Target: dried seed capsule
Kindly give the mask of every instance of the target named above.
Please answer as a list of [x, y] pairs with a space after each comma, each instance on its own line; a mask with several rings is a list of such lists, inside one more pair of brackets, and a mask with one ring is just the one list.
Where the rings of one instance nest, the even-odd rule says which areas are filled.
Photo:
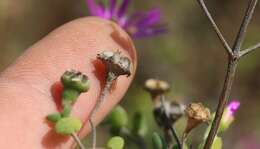
[[189, 104], [185, 110], [186, 116], [187, 114], [188, 119], [187, 128], [186, 126], [185, 133], [187, 134], [194, 128], [200, 124], [202, 123], [209, 122], [211, 118], [210, 110], [202, 105], [201, 103], [193, 103]]
[[174, 124], [178, 119], [184, 115], [185, 106], [182, 104], [174, 101], [170, 102], [169, 101], [165, 101], [163, 106], [161, 102], [159, 102], [155, 105], [154, 110], [154, 115], [159, 126], [160, 125], [166, 125], [164, 124], [169, 123]]
[[169, 92], [170, 86], [166, 81], [164, 81], [156, 79], [149, 79], [147, 80], [146, 81], [144, 87], [149, 93], [153, 96], [161, 95], [167, 92], [168, 90]]
[[113, 82], [121, 75], [125, 75], [130, 76], [131, 74], [130, 70], [131, 66], [131, 62], [129, 58], [124, 56], [120, 55], [120, 52], [106, 51], [103, 52], [97, 55], [97, 59], [101, 60], [105, 66], [105, 83], [104, 88], [101, 93], [100, 97], [96, 103], [95, 106], [91, 112], [89, 121], [92, 129], [93, 134], [93, 138], [92, 147], [95, 148], [96, 148], [96, 129], [92, 121], [94, 116], [96, 112], [99, 108], [101, 104], [102, 103], [103, 103], [107, 95], [108, 94]]
[[111, 72], [115, 74], [116, 76], [125, 75], [130, 76], [131, 74], [130, 69], [131, 63], [129, 58], [124, 56], [120, 55], [120, 52], [106, 51], [103, 52], [97, 55], [97, 58], [101, 60], [106, 66], [106, 70], [107, 72]]

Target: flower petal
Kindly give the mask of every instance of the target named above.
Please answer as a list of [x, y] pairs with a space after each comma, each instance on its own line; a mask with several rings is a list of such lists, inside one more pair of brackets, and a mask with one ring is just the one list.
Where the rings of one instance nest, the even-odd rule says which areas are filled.
[[86, 0], [87, 7], [89, 11], [90, 15], [103, 17], [104, 15], [104, 11], [101, 5], [98, 4], [94, 1], [96, 0]]
[[147, 12], [145, 14], [141, 20], [139, 20], [138, 25], [141, 26], [146, 26], [153, 25], [160, 22], [161, 17], [161, 13], [159, 9], [155, 8], [155, 9], [150, 10]]
[[117, 13], [118, 18], [119, 18], [125, 15], [126, 13], [126, 11], [129, 5], [130, 1], [131, 0], [123, 0], [123, 1], [120, 7], [119, 8], [118, 12]]

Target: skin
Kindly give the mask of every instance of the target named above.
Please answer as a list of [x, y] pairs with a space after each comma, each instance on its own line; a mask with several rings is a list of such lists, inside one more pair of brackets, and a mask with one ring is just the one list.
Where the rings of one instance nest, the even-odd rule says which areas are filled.
[[[1, 133], [0, 138], [0, 148], [18, 149], [68, 149], [73, 148], [74, 142], [71, 137], [57, 135], [53, 130], [53, 125], [47, 122], [45, 118], [48, 114], [58, 111], [59, 96], [61, 89], [58, 81], [65, 70], [73, 68], [82, 72], [88, 76], [90, 80], [91, 86], [90, 90], [86, 93], [81, 95], [73, 107], [72, 115], [79, 117], [85, 124], [79, 134], [82, 137], [89, 133], [88, 115], [94, 106], [95, 102], [98, 98], [104, 84], [104, 67], [100, 61], [96, 60], [96, 54], [106, 50], [122, 51], [122, 55], [127, 56], [132, 60], [132, 74], [130, 77], [120, 76], [114, 85], [107, 99], [98, 112], [94, 121], [97, 125], [106, 115], [120, 100], [124, 95], [134, 76], [136, 67], [136, 55], [134, 46], [129, 36], [119, 27], [115, 23], [97, 18], [91, 17], [79, 19], [68, 23], [55, 30], [25, 51], [15, 62], [0, 74], [0, 129]], [[55, 94], [54, 98], [51, 92]]]

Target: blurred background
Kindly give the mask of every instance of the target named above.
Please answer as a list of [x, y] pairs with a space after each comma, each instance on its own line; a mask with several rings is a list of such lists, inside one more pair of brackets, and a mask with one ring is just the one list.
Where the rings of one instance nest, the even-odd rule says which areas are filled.
[[[172, 86], [171, 91], [166, 98], [170, 100], [177, 100], [187, 103], [194, 101], [201, 101], [211, 108], [212, 112], [216, 108], [217, 100], [222, 86], [226, 68], [227, 59], [225, 51], [196, 1], [174, 0], [133, 0], [131, 6], [130, 11], [139, 10], [147, 10], [151, 8], [158, 7], [162, 10], [162, 21], [168, 25], [168, 33], [158, 36], [134, 41], [138, 51], [139, 63], [136, 78], [124, 99], [121, 103], [127, 110], [130, 116], [136, 111], [142, 111], [147, 115], [148, 127], [149, 130], [147, 136], [148, 142], [153, 131], [158, 129], [152, 117], [152, 108], [149, 95], [144, 91], [142, 86], [145, 80], [149, 78], [154, 78], [163, 79], [169, 82]], [[54, 29], [71, 20], [88, 15], [88, 11], [84, 0], [46, 0], [42, 1], [38, 0], [0, 0], [0, 71], [4, 70], [7, 66], [15, 60], [23, 51], [46, 35]], [[254, 144], [256, 145], [260, 143], [260, 76], [260, 50], [242, 59], [238, 69], [232, 92], [232, 99], [238, 99], [241, 103], [241, 107], [236, 114], [235, 122], [224, 136], [224, 148], [235, 149], [254, 149], [247, 144]], [[231, 45], [240, 25], [245, 10], [247, 5], [247, 0], [208, 0], [207, 5], [226, 38]], [[246, 41], [243, 47], [246, 48], [260, 42], [260, 7], [259, 3], [255, 14], [249, 28]], [[201, 126], [200, 129], [195, 130], [194, 134], [196, 139], [191, 141], [196, 144], [202, 137], [199, 132], [206, 126]], [[108, 135], [106, 127], [99, 127], [99, 132]], [[176, 123], [180, 132], [183, 128], [183, 121]]]

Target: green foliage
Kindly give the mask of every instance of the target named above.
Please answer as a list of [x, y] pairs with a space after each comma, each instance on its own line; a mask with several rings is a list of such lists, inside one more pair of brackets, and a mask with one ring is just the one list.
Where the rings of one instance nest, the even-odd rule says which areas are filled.
[[57, 122], [55, 126], [55, 130], [58, 134], [69, 135], [75, 132], [79, 131], [82, 125], [81, 121], [77, 118], [71, 117], [65, 117], [67, 118], [62, 118]]
[[60, 120], [61, 118], [61, 114], [59, 113], [54, 113], [49, 115], [48, 114], [47, 119], [52, 122], [56, 122]]
[[[187, 144], [184, 144], [183, 149], [189, 149]], [[172, 149], [179, 149], [178, 145], [174, 145]]]
[[123, 149], [124, 145], [124, 139], [122, 137], [116, 136], [111, 138], [110, 138], [108, 142], [107, 143], [107, 148], [112, 149]]
[[112, 111], [108, 117], [107, 120], [108, 123], [111, 124], [112, 128], [116, 129], [121, 128], [127, 125], [128, 121], [128, 117], [127, 113], [123, 107], [121, 106], [116, 106]]
[[214, 138], [214, 139], [211, 149], [222, 149], [222, 138], [221, 138], [217, 136]]
[[154, 149], [167, 149], [167, 146], [165, 141], [159, 134], [155, 132], [154, 134], [153, 132], [152, 139], [152, 144]]
[[[217, 136], [214, 138], [214, 139], [211, 149], [222, 149], [222, 143], [223, 145], [222, 141], [222, 138]], [[198, 148], [199, 149], [203, 149], [204, 144], [206, 140], [204, 139], [203, 143], [200, 144]]]
[[143, 113], [139, 112], [136, 112], [134, 116], [133, 123], [133, 133], [136, 135], [144, 137], [146, 134], [148, 130], [147, 126], [147, 122]]

